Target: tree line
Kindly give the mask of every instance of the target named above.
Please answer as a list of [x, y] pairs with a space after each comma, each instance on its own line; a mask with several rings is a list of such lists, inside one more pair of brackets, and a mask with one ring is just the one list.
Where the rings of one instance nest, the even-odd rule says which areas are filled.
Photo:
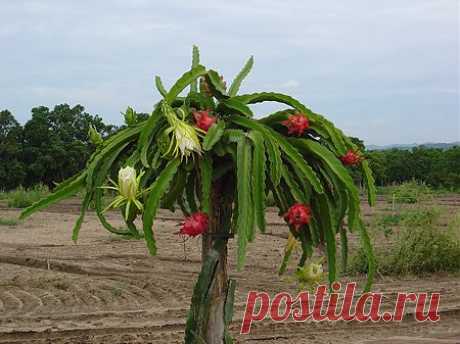
[[[36, 107], [31, 110], [32, 118], [23, 125], [18, 122], [10, 111], [6, 110], [0, 111], [0, 190], [10, 190], [20, 186], [29, 187], [42, 183], [52, 188], [55, 184], [73, 175], [84, 167], [87, 160], [95, 148], [88, 139], [88, 131], [91, 124], [104, 138], [118, 131], [119, 127], [104, 123], [100, 116], [87, 113], [82, 105], [72, 107], [66, 104], [56, 105], [53, 109], [43, 106]], [[414, 179], [435, 187], [439, 187], [451, 189], [460, 189], [460, 147], [455, 147], [444, 150], [432, 148], [418, 147], [411, 150], [403, 150], [365, 151], [364, 145], [361, 140], [354, 138], [355, 143], [361, 148], [373, 171], [377, 184], [381, 186], [404, 182]], [[147, 114], [137, 114], [138, 120], [146, 119]]]
[[85, 165], [87, 160], [95, 148], [88, 140], [88, 131], [91, 124], [105, 137], [117, 130], [115, 126], [105, 124], [99, 116], [87, 113], [82, 105], [71, 107], [65, 103], [50, 109], [44, 106], [35, 107], [31, 111], [33, 117], [22, 126], [9, 110], [0, 111], [0, 190], [10, 190], [19, 186], [30, 187], [40, 183], [53, 187], [54, 183], [59, 182], [71, 176], [81, 170]]

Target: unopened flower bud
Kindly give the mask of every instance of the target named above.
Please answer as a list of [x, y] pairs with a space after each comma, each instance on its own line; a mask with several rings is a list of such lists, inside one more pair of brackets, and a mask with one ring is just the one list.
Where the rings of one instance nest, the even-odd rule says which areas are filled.
[[312, 286], [314, 286], [320, 283], [324, 276], [324, 273], [323, 268], [321, 264], [317, 264], [312, 262], [305, 266], [297, 269], [296, 274], [298, 281], [302, 284], [306, 284]]
[[137, 175], [136, 170], [132, 167], [128, 166], [120, 169], [118, 175], [118, 180], [119, 190], [120, 194], [128, 200], [133, 201], [136, 199], [138, 187]]
[[92, 144], [97, 145], [101, 144], [103, 141], [101, 134], [97, 131], [95, 127], [91, 124], [89, 127], [88, 134], [89, 139]]
[[137, 115], [135, 111], [130, 107], [129, 106], [124, 114], [125, 123], [129, 126], [133, 125], [137, 123]]

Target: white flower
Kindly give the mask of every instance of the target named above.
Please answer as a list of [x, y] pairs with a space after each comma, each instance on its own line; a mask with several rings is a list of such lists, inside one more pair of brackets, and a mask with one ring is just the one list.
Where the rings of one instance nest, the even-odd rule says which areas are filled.
[[196, 128], [189, 124], [184, 120], [185, 116], [180, 108], [183, 119], [179, 119], [172, 108], [168, 104], [164, 103], [162, 105], [163, 112], [167, 119], [170, 126], [164, 133], [168, 134], [172, 133], [171, 142], [166, 154], [171, 153], [175, 157], [179, 156], [187, 158], [194, 152], [200, 154], [202, 151]]
[[177, 143], [180, 152], [182, 156], [186, 156], [187, 157], [193, 152], [201, 153], [201, 148], [200, 143], [198, 139], [198, 136], [195, 131], [193, 127], [189, 125], [184, 122], [177, 124], [174, 133], [175, 139]]
[[128, 166], [120, 169], [118, 175], [118, 182], [120, 195], [132, 201], [136, 199], [137, 191], [138, 187], [137, 178], [137, 171], [132, 167]]

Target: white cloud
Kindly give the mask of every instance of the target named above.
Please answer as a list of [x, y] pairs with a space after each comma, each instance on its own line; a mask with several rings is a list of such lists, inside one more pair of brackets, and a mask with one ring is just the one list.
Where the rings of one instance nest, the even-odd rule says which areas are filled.
[[300, 85], [299, 81], [291, 79], [285, 82], [280, 85], [281, 88], [290, 89], [294, 89], [299, 87]]

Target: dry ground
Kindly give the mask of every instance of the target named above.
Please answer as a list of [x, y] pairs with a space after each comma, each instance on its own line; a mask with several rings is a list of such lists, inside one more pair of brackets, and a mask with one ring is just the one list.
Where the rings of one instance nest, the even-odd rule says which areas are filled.
[[[15, 226], [0, 226], [0, 344], [53, 343], [59, 344], [94, 343], [102, 344], [135, 343], [182, 343], [185, 317], [195, 279], [199, 270], [200, 243], [198, 239], [188, 241], [184, 247], [177, 235], [178, 215], [162, 211], [156, 225], [159, 253], [156, 257], [149, 257], [143, 241], [125, 240], [114, 237], [104, 230], [92, 212], [87, 216], [77, 246], [70, 241], [70, 232], [78, 211], [78, 200], [74, 199], [49, 209]], [[268, 320], [254, 325], [252, 333], [246, 337], [238, 334], [248, 290], [263, 290], [273, 294], [280, 291], [296, 291], [295, 285], [288, 279], [280, 279], [276, 273], [283, 251], [286, 228], [273, 210], [267, 213], [269, 225], [268, 234], [258, 236], [255, 243], [250, 244], [245, 272], [235, 273], [234, 250], [230, 249], [232, 275], [238, 282], [234, 321], [232, 331], [238, 343], [416, 343], [460, 343], [460, 278], [440, 275], [423, 278], [378, 278], [373, 289], [384, 292], [391, 301], [397, 291], [441, 291], [441, 321], [434, 324], [415, 322], [410, 315], [401, 323], [288, 323], [276, 324]], [[452, 212], [460, 210], [460, 197], [448, 196], [437, 201]], [[0, 204], [0, 217], [9, 218], [16, 217], [19, 211], [8, 209]], [[122, 225], [118, 213], [109, 213], [109, 219]], [[377, 212], [388, 211], [388, 204], [380, 200]], [[365, 207], [366, 219], [372, 215], [371, 210]]]

